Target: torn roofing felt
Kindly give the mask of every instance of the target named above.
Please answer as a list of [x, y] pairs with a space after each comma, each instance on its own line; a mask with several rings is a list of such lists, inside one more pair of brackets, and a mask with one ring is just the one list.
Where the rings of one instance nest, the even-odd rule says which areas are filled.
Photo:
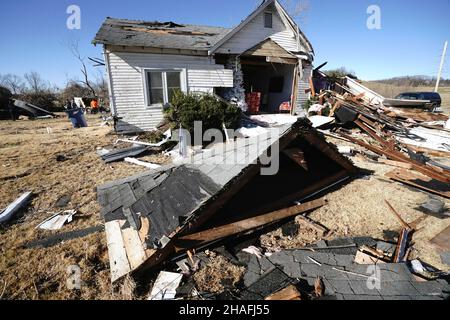
[[[98, 200], [102, 207], [102, 214], [104, 218], [113, 282], [132, 271], [142, 271], [160, 264], [175, 249], [172, 239], [199, 229], [209, 221], [217, 219], [219, 224], [227, 219], [219, 219], [219, 214], [225, 214], [229, 218], [238, 220], [249, 214], [256, 214], [250, 209], [254, 206], [262, 209], [258, 214], [290, 206], [296, 201], [357, 172], [351, 161], [340, 154], [334, 146], [327, 143], [322, 136], [312, 127], [307, 119], [299, 119], [294, 125], [269, 129], [269, 134], [250, 139], [240, 139], [224, 144], [216, 144], [208, 150], [191, 158], [181, 165], [172, 165], [97, 187]], [[280, 167], [275, 175], [265, 177], [259, 175], [266, 152], [277, 152], [275, 145], [279, 145]], [[310, 163], [309, 171], [283, 154], [284, 149], [298, 148], [305, 151], [305, 158]], [[313, 179], [316, 174], [325, 183], [319, 184]], [[328, 177], [327, 167], [333, 169]], [[322, 159], [315, 160], [316, 155], [321, 155]]]

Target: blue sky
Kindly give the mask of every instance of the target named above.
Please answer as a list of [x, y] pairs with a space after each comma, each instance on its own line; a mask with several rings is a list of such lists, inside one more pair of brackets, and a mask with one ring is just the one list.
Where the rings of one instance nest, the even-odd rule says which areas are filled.
[[[75, 39], [80, 42], [80, 50], [84, 56], [101, 57], [101, 48], [92, 46], [91, 41], [106, 16], [122, 18], [166, 21], [171, 20], [176, 22], [230, 27], [236, 25], [257, 6], [260, 0], [130, 0], [124, 1], [90, 0], [17, 0], [2, 2], [0, 16], [1, 39], [0, 44], [0, 74], [13, 73], [20, 75], [32, 70], [38, 72], [46, 79], [57, 85], [62, 86], [68, 78], [80, 77], [79, 65], [64, 44]], [[316, 51], [316, 66], [328, 60], [328, 68], [344, 66], [356, 72], [359, 77], [368, 80], [380, 79], [396, 76], [421, 74], [432, 76], [436, 74], [445, 40], [450, 40], [450, 0], [421, 1], [417, 0], [341, 0], [300, 0], [306, 3], [308, 8], [297, 20], [301, 28], [311, 41]], [[67, 30], [66, 25], [67, 15], [66, 10], [71, 3], [81, 7], [81, 30]], [[370, 30], [365, 26], [369, 15], [365, 12], [370, 4], [377, 4], [381, 9], [381, 30]], [[444, 70], [444, 77], [450, 78], [450, 51]]]

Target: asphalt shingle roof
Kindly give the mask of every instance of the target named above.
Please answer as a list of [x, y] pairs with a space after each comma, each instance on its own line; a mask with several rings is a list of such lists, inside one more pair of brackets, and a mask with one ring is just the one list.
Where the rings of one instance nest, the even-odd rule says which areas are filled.
[[210, 48], [228, 33], [231, 29], [219, 27], [192, 25], [183, 25], [170, 22], [153, 22], [119, 19], [107, 17], [93, 40], [93, 44], [100, 44], [126, 46], [179, 49], [200, 50], [207, 50]]

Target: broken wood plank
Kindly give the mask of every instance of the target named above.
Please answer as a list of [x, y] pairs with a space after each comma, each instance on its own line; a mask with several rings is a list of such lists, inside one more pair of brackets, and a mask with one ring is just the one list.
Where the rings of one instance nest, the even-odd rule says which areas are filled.
[[315, 88], [314, 86], [313, 79], [311, 76], [309, 79], [309, 84], [311, 92], [311, 95], [314, 97], [316, 94]]
[[361, 251], [357, 251], [357, 253], [355, 257], [354, 262], [361, 265], [367, 265], [380, 264], [385, 263], [384, 261], [377, 257], [374, 257], [368, 254]]
[[377, 161], [380, 163], [405, 169], [410, 170], [412, 170], [412, 168], [411, 164], [408, 164], [408, 163], [391, 160], [387, 159], [380, 158], [379, 157]]
[[301, 300], [301, 294], [294, 285], [290, 285], [289, 286], [281, 290], [266, 297], [265, 300], [270, 301], [282, 301], [297, 300]]
[[302, 167], [304, 170], [308, 171], [308, 165], [306, 161], [304, 156], [304, 152], [298, 148], [294, 148], [290, 149], [286, 149], [282, 152], [292, 160]]
[[408, 248], [409, 239], [412, 233], [412, 229], [407, 228], [403, 228], [401, 232], [399, 237], [396, 251], [394, 257], [394, 263], [398, 263], [402, 262], [406, 254], [407, 254]]
[[111, 281], [114, 282], [129, 273], [131, 269], [127, 256], [124, 240], [123, 239], [119, 219], [114, 221], [106, 222], [105, 225], [105, 231], [106, 235], [109, 258], [111, 274]]
[[403, 226], [405, 228], [412, 230], [411, 226], [407, 223], [406, 222], [401, 216], [393, 207], [386, 199], [385, 202], [390, 210], [391, 210], [391, 212], [395, 214], [397, 218]]
[[450, 199], [450, 186], [449, 184], [434, 180], [424, 175], [400, 169], [398, 169], [387, 173], [386, 172], [385, 176], [391, 179], [409, 186], [440, 196], [445, 198]]
[[319, 199], [307, 203], [276, 211], [252, 218], [247, 219], [219, 227], [180, 237], [179, 240], [190, 241], [199, 241], [205, 243], [224, 238], [244, 232], [278, 221], [297, 215], [301, 213], [313, 210], [326, 204], [325, 199]]
[[23, 194], [9, 205], [0, 215], [0, 224], [3, 223], [8, 222], [14, 215], [18, 213], [20, 209], [24, 207], [30, 201], [32, 194], [31, 192], [27, 192]]
[[381, 155], [385, 155], [387, 157], [392, 160], [403, 162], [411, 164], [412, 168], [416, 171], [436, 180], [446, 183], [450, 183], [450, 175], [446, 174], [439, 173], [418, 162], [411, 159], [407, 157], [401, 153], [397, 151], [391, 150], [385, 150], [371, 145], [363, 141], [354, 138], [346, 134], [341, 132], [340, 134], [352, 142], [361, 146], [371, 151]]
[[146, 253], [145, 252], [141, 241], [139, 235], [138, 231], [131, 227], [122, 230], [122, 235], [128, 260], [132, 271], [145, 261], [146, 257]]

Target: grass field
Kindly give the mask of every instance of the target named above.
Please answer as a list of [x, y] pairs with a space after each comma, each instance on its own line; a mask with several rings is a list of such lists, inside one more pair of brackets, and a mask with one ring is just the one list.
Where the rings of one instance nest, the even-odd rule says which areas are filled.
[[[401, 86], [397, 86], [391, 85], [375, 82], [364, 82], [363, 84], [369, 88], [382, 95], [387, 98], [393, 98], [399, 94], [403, 92], [419, 92], [423, 91], [425, 92], [430, 91], [434, 91], [434, 87], [423, 87]], [[441, 87], [439, 90], [442, 100], [442, 108], [445, 114], [450, 114], [450, 87]]]

